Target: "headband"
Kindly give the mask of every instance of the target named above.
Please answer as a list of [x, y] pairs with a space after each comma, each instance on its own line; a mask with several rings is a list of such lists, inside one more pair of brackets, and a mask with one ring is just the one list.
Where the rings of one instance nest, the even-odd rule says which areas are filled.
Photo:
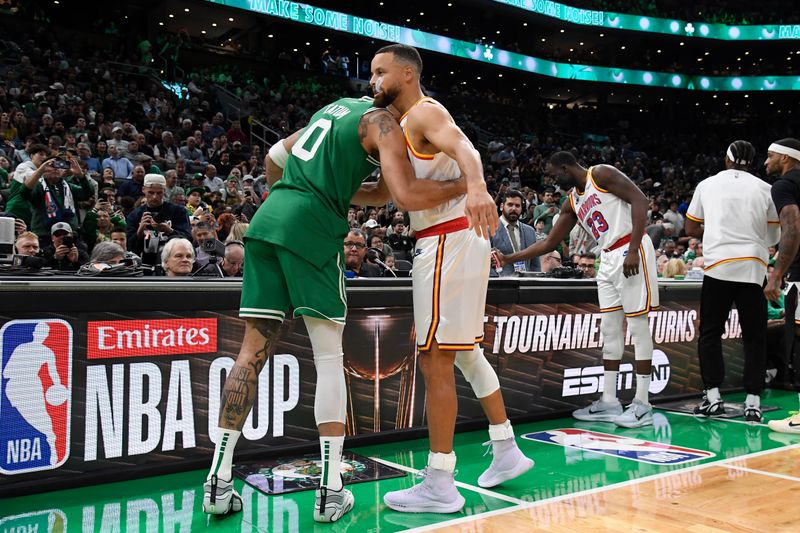
[[747, 165], [750, 163], [749, 162], [743, 159], [738, 159], [734, 158], [731, 147], [732, 148], [733, 144], [732, 144], [728, 147], [727, 152], [727, 154], [726, 154], [729, 160], [731, 160], [734, 164], [741, 165]]
[[772, 143], [768, 149], [769, 152], [777, 153], [779, 154], [786, 155], [800, 162], [800, 150], [795, 149], [782, 145], [776, 143]]

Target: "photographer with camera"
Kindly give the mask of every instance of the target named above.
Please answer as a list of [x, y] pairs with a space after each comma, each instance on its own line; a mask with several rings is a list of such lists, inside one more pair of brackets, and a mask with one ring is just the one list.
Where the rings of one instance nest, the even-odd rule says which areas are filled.
[[212, 215], [208, 221], [204, 215], [200, 221], [195, 224], [192, 229], [192, 237], [195, 245], [195, 258], [194, 270], [197, 274], [205, 269], [204, 274], [215, 275], [222, 277], [221, 272], [217, 268], [225, 254], [225, 244], [218, 240]]
[[77, 271], [81, 266], [89, 261], [89, 255], [84, 244], [76, 240], [71, 226], [65, 222], [58, 222], [53, 225], [51, 230], [52, 238], [52, 244], [45, 246], [43, 253], [45, 260], [45, 266], [54, 270], [67, 271]]
[[70, 225], [72, 233], [77, 233], [79, 227], [75, 202], [87, 200], [94, 196], [94, 190], [87, 175], [83, 173], [76, 157], [68, 154], [60, 154], [45, 161], [26, 179], [22, 197], [30, 202], [32, 211], [31, 224], [32, 231], [37, 234], [42, 244], [51, 240], [51, 229], [56, 222], [64, 222]]
[[146, 174], [144, 180], [143, 190], [145, 197], [145, 204], [131, 212], [127, 218], [127, 249], [141, 256], [146, 252], [152, 254], [157, 254], [161, 245], [174, 235], [190, 239], [191, 231], [188, 215], [185, 208], [165, 201], [166, 180], [163, 176], [155, 174]]

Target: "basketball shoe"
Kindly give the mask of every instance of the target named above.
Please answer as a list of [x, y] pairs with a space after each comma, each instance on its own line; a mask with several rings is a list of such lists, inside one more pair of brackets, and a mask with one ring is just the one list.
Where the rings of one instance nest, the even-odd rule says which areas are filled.
[[347, 489], [342, 484], [342, 488], [338, 491], [333, 490], [323, 486], [319, 487], [316, 491], [316, 498], [314, 510], [314, 520], [317, 522], [335, 522], [354, 508], [354, 497], [351, 491]]
[[232, 480], [228, 481], [223, 480], [214, 475], [211, 479], [205, 482], [204, 486], [203, 509], [205, 513], [211, 514], [221, 515], [233, 512], [240, 512], [242, 509], [242, 501], [238, 493], [234, 490]]
[[597, 400], [588, 406], [574, 411], [572, 416], [578, 420], [587, 421], [594, 421], [613, 422], [615, 418], [623, 414], [623, 409], [621, 403], [617, 400], [610, 402], [604, 402], [601, 400]]
[[784, 419], [769, 421], [768, 424], [769, 428], [775, 432], [793, 434], [800, 434], [800, 412], [796, 411], [789, 411], [790, 416]]
[[427, 467], [417, 475], [422, 477], [423, 481], [408, 489], [390, 492], [384, 496], [384, 503], [390, 508], [396, 511], [412, 513], [455, 513], [460, 511], [465, 504], [465, 500], [456, 487], [453, 472]]
[[486, 453], [492, 452], [493, 457], [492, 462], [488, 469], [478, 478], [478, 486], [485, 488], [494, 487], [504, 482], [515, 478], [523, 474], [529, 470], [534, 466], [534, 461], [524, 455], [517, 445], [514, 439], [510, 439], [494, 441], [487, 441], [482, 445], [488, 447]]
[[629, 428], [635, 428], [653, 425], [653, 410], [651, 404], [646, 404], [637, 399], [633, 399], [622, 414], [612, 420], [617, 426]]

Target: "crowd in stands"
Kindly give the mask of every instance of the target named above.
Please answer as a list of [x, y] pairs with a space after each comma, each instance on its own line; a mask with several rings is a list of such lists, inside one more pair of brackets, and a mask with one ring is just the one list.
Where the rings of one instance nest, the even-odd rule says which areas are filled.
[[[304, 126], [314, 111], [333, 99], [359, 93], [330, 77], [284, 75], [278, 68], [268, 79], [231, 65], [197, 69], [189, 73], [188, 96], [182, 100], [146, 78], [113, 73], [98, 50], [88, 55], [72, 55], [42, 33], [4, 43], [12, 60], [0, 77], [0, 211], [16, 219], [17, 254], [42, 257], [44, 266], [54, 270], [92, 274], [116, 264], [157, 265], [157, 272], [176, 277], [196, 274], [240, 276], [244, 252], [242, 239], [248, 223], [269, 192], [263, 169], [264, 147], [250, 138], [250, 116], [285, 136]], [[561, 149], [572, 150], [585, 165], [608, 163], [625, 172], [651, 199], [648, 232], [659, 250], [659, 269], [665, 276], [684, 275], [702, 267], [702, 244], [683, 234], [683, 216], [696, 183], [721, 169], [728, 139], [704, 131], [665, 142], [670, 134], [646, 128], [621, 130], [598, 111], [531, 109], [521, 120], [515, 103], [456, 86], [440, 97], [483, 153], [486, 181], [502, 215], [510, 193], [520, 192], [520, 222], [530, 225], [537, 240], [547, 235], [565, 195], [544, 172], [549, 155]], [[343, 243], [349, 272], [366, 277], [408, 271], [413, 265], [414, 236], [407, 215], [389, 206], [378, 208], [353, 207], [347, 217], [352, 230]], [[587, 275], [599, 252], [590, 237], [577, 229], [559, 249], [526, 269], [545, 272], [571, 261]], [[242, 100], [242, 117], [227, 118], [214, 96], [211, 85], [223, 85]], [[330, 52], [330, 70], [341, 69], [341, 52]]]

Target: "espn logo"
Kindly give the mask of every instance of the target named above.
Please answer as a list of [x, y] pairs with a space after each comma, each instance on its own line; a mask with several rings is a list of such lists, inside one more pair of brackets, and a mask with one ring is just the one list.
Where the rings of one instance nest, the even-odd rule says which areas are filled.
[[[565, 369], [563, 375], [562, 397], [580, 396], [603, 392], [603, 385], [604, 367], [600, 365], [590, 367]], [[652, 371], [649, 392], [654, 395], [663, 391], [669, 383], [671, 372], [669, 360], [664, 352], [660, 350], [654, 350], [652, 364]], [[634, 371], [632, 363], [621, 364], [617, 384], [617, 390], [630, 390], [634, 388]]]
[[163, 320], [90, 321], [88, 325], [87, 340], [87, 358], [94, 359], [141, 357], [163, 355], [181, 355], [195, 353], [209, 353], [217, 351], [217, 319], [167, 319]]

